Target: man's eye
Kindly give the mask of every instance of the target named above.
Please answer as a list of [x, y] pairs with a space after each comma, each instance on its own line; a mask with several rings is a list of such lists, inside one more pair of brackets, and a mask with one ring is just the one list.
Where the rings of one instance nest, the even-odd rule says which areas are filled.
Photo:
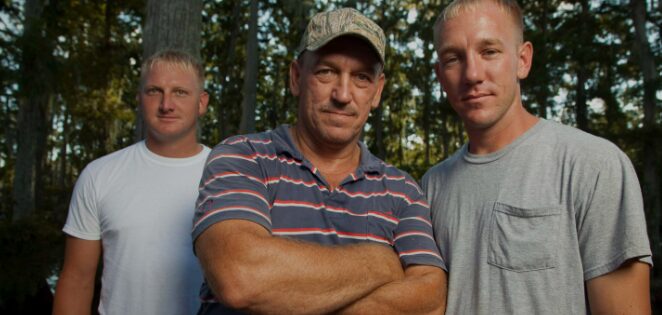
[[159, 93], [160, 92], [159, 89], [155, 88], [149, 88], [144, 92], [148, 95], [155, 95]]
[[188, 92], [184, 90], [178, 89], [174, 91], [174, 94], [178, 96], [184, 96], [188, 95]]
[[315, 75], [320, 79], [325, 80], [329, 80], [334, 76], [334, 72], [330, 69], [326, 68], [322, 69], [320, 69], [315, 72]]
[[499, 51], [495, 49], [486, 49], [483, 51], [483, 55], [488, 56], [493, 56], [499, 53]]
[[359, 74], [355, 77], [360, 81], [369, 82], [371, 81], [371, 77], [369, 75], [365, 74]]
[[457, 57], [451, 56], [452, 57], [447, 57], [443, 58], [442, 63], [442, 65], [451, 65], [458, 62], [459, 59]]
[[371, 82], [373, 81], [372, 77], [368, 75], [363, 73], [359, 73], [359, 74], [354, 75], [354, 81], [357, 86], [361, 88], [364, 88], [370, 86]]

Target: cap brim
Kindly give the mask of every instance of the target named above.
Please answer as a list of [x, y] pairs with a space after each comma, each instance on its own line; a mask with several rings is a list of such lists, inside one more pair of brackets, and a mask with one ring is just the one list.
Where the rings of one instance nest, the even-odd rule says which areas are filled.
[[327, 44], [333, 40], [342, 36], [354, 36], [362, 39], [369, 44], [375, 53], [382, 64], [386, 63], [385, 62], [384, 57], [379, 53], [379, 49], [372, 42], [369, 38], [360, 32], [355, 30], [348, 30], [350, 31], [341, 32], [312, 44], [310, 44], [305, 47], [298, 52], [297, 53], [298, 56], [306, 50], [311, 51], [315, 51], [319, 49]]

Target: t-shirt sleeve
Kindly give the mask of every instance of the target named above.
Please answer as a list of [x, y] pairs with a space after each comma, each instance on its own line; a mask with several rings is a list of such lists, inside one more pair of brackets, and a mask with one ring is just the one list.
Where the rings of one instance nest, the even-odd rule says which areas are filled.
[[399, 217], [399, 222], [394, 233], [394, 247], [400, 258], [402, 263], [406, 267], [412, 265], [429, 265], [436, 266], [443, 269], [445, 265], [434, 240], [432, 226], [430, 219], [429, 205], [418, 185], [412, 180], [408, 178], [405, 182], [407, 197], [403, 200]]
[[101, 240], [101, 227], [99, 217], [99, 212], [97, 190], [94, 179], [93, 168], [89, 166], [83, 170], [76, 182], [73, 192], [70, 204], [67, 219], [63, 231], [67, 234], [74, 237], [86, 240]]
[[261, 225], [271, 232], [270, 204], [267, 193], [267, 184], [259, 160], [259, 156], [247, 141], [234, 144], [221, 144], [216, 147], [209, 156], [201, 180], [193, 224], [192, 237], [194, 242], [202, 232], [215, 223], [231, 219], [239, 219], [251, 221]]
[[652, 265], [651, 254], [646, 228], [642, 197], [637, 177], [630, 160], [618, 149], [615, 154], [605, 154], [600, 162], [590, 164], [581, 176], [583, 183], [579, 184], [581, 188], [578, 194], [574, 197], [579, 217], [577, 223], [580, 249], [584, 270], [584, 279], [588, 280], [615, 270], [627, 260], [637, 258]]

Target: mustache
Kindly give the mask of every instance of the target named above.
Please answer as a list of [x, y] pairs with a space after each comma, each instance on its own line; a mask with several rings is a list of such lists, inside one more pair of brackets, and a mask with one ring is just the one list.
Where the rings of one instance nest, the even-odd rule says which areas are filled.
[[349, 103], [343, 103], [332, 100], [331, 101], [327, 103], [321, 105], [320, 110], [324, 112], [328, 112], [337, 113], [345, 115], [357, 115], [358, 111], [355, 106], [350, 106]]

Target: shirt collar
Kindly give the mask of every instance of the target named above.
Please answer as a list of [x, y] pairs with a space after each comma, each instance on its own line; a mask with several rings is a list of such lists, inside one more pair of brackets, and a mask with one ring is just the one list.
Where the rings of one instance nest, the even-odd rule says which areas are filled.
[[[276, 151], [279, 154], [286, 154], [297, 160], [306, 162], [306, 164], [310, 164], [304, 157], [302, 153], [298, 150], [291, 136], [290, 130], [290, 125], [284, 124], [274, 129], [273, 133], [277, 136], [274, 142]], [[359, 165], [354, 174], [355, 177], [362, 177], [366, 173], [374, 173], [381, 174], [384, 172], [385, 166], [384, 162], [379, 159], [370, 152], [368, 148], [363, 142], [359, 141], [358, 144], [360, 148], [361, 156]]]

